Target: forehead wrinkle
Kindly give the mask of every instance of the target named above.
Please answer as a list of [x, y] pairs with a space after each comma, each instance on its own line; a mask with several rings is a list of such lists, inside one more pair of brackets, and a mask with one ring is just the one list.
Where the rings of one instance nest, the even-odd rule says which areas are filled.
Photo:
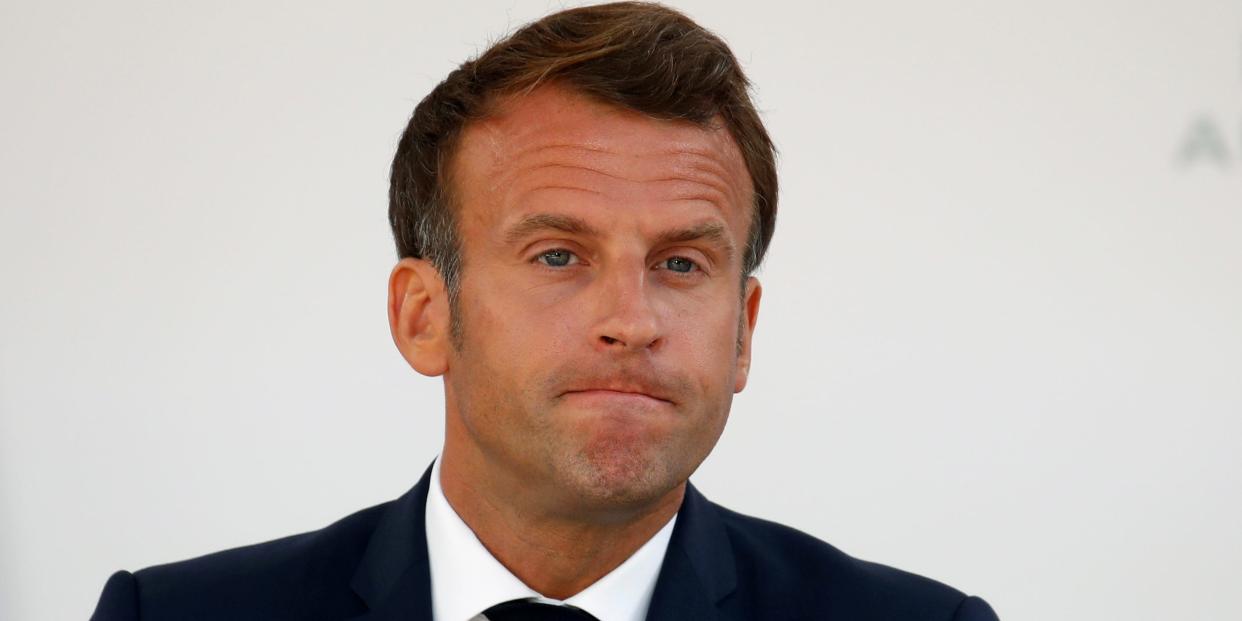
[[[515, 147], [510, 143], [508, 148], [499, 144], [494, 144], [493, 157], [493, 166], [503, 167], [506, 163], [510, 164], [508, 175], [512, 177], [550, 167], [578, 168], [582, 170], [603, 173], [603, 171], [593, 168], [588, 164], [597, 164], [605, 156], [612, 154], [609, 150], [598, 146], [555, 142], [549, 143], [520, 144]], [[566, 163], [565, 159], [584, 161], [589, 165]]]
[[729, 199], [734, 194], [728, 182], [714, 175], [698, 174], [692, 174], [688, 175], [683, 173], [675, 176], [667, 176], [651, 181], [665, 183], [672, 186], [673, 200], [701, 200], [709, 203], [724, 213], [728, 212]]
[[698, 174], [669, 175], [666, 171], [661, 176], [646, 178], [634, 178], [622, 176], [591, 166], [556, 161], [535, 163], [514, 168], [503, 177], [495, 177], [495, 185], [503, 184], [510, 190], [506, 193], [513, 196], [546, 189], [558, 189], [582, 191], [600, 195], [604, 193], [587, 181], [577, 183], [559, 177], [552, 181], [531, 175], [540, 171], [561, 170], [577, 171], [587, 176], [597, 175], [627, 183], [672, 185], [670, 200], [702, 200], [721, 207], [726, 204], [731, 193], [728, 183], [714, 175]]
[[547, 169], [563, 169], [576, 170], [596, 174], [623, 181], [630, 181], [630, 179], [619, 175], [613, 174], [601, 169], [589, 166], [559, 162], [542, 162], [525, 167], [516, 169], [514, 173], [527, 172], [534, 172]]
[[675, 167], [671, 172], [666, 167], [653, 175], [633, 177], [620, 175], [610, 171], [607, 166], [595, 166], [557, 161], [540, 161], [524, 166], [518, 166], [510, 172], [510, 176], [518, 176], [550, 169], [561, 169], [578, 171], [590, 174], [595, 174], [625, 182], [645, 184], [649, 183], [672, 182], [705, 186], [722, 195], [730, 195], [732, 189], [727, 180], [720, 174], [724, 171], [708, 167], [694, 166]]
[[[740, 189], [743, 194], [750, 183], [749, 173], [745, 169], [729, 171], [730, 167], [713, 154], [694, 151], [684, 151], [679, 154], [682, 161], [683, 170], [696, 173], [695, 180], [711, 186], [723, 195], [732, 195]], [[735, 178], [743, 180], [740, 188], [730, 181]]]
[[718, 211], [724, 212], [723, 206], [727, 201], [721, 196], [717, 194], [708, 192], [703, 193], [688, 192], [671, 197], [669, 200], [673, 202], [687, 202], [691, 203], [700, 202], [708, 204]]
[[562, 143], [533, 143], [535, 144], [525, 145], [518, 148], [508, 156], [512, 159], [517, 159], [529, 154], [550, 151], [566, 150], [577, 151], [585, 151], [589, 153], [604, 154], [612, 154], [614, 151], [595, 144], [588, 143], [584, 144]]
[[[589, 178], [573, 179], [578, 173], [585, 177], [593, 174], [630, 184], [660, 184], [647, 189], [650, 193], [663, 194], [666, 200], [701, 200], [726, 213], [735, 205], [746, 212], [752, 202], [746, 195], [752, 181], [732, 136], [725, 129], [701, 133], [702, 127], [673, 127], [671, 131], [684, 134], [674, 144], [654, 149], [642, 149], [643, 140], [598, 138], [588, 133], [584, 135], [566, 134], [547, 124], [517, 125], [496, 118], [473, 125], [482, 135], [481, 145], [490, 152], [491, 174], [486, 174], [484, 185], [513, 199], [519, 194], [547, 189], [604, 193]], [[554, 174], [539, 174], [559, 169], [573, 172], [568, 178], [550, 179]], [[636, 167], [630, 165], [635, 158], [641, 163]], [[618, 175], [619, 169], [633, 175]]]
[[[726, 190], [718, 185], [687, 179], [683, 177], [662, 177], [648, 180], [643, 180], [638, 183], [649, 186], [658, 185], [668, 187], [663, 196], [659, 196], [657, 200], [678, 202], [682, 201], [693, 202], [697, 201], [706, 203], [722, 213], [727, 213], [729, 195]], [[509, 183], [507, 194], [513, 202], [517, 202], [527, 195], [546, 190], [558, 190], [580, 192], [603, 197], [606, 193], [587, 183], [577, 183], [561, 178], [548, 182], [537, 179]], [[589, 174], [598, 174], [627, 182], [631, 180], [600, 172], [590, 168], [573, 166], [543, 165], [534, 169], [566, 168], [570, 169], [578, 168]]]
[[[649, 197], [659, 201], [680, 202], [704, 202], [718, 213], [729, 214], [730, 194], [724, 184], [713, 183], [708, 179], [689, 179], [679, 176], [666, 176], [638, 181]], [[515, 170], [515, 178], [508, 182], [498, 178], [496, 183], [505, 185], [505, 203], [516, 204], [529, 200], [528, 196], [544, 191], [553, 190], [576, 192], [602, 197], [607, 193], [588, 180], [567, 179], [558, 175], [551, 178], [529, 177]], [[540, 164], [532, 167], [524, 172], [543, 170], [579, 169], [586, 176], [597, 174], [631, 184], [632, 180], [605, 173], [589, 167], [554, 164]]]
[[589, 183], [578, 182], [558, 176], [551, 179], [535, 176], [531, 179], [531, 174], [541, 171], [566, 169], [580, 171], [586, 174], [597, 174], [612, 176], [589, 167], [562, 163], [546, 162], [512, 169], [508, 174], [495, 176], [493, 188], [502, 184], [505, 188], [504, 194], [506, 203], [516, 203], [524, 196], [540, 191], [554, 189], [585, 192], [596, 195], [603, 195], [601, 191]]
[[[616, 158], [637, 159], [647, 163], [659, 158], [670, 157], [674, 159], [671, 166], [660, 163], [655, 163], [664, 171], [673, 170], [673, 175], [682, 174], [686, 180], [707, 183], [709, 179], [721, 181], [720, 185], [727, 186], [731, 172], [721, 159], [722, 154], [727, 158], [731, 153], [718, 153], [714, 150], [686, 145], [650, 152], [639, 150], [615, 150], [590, 142], [577, 144], [554, 142], [521, 146], [509, 153], [496, 152], [498, 160], [515, 162], [535, 156], [536, 161], [543, 161], [547, 165], [560, 165], [594, 171], [613, 178], [641, 182], [659, 181], [672, 178], [665, 172], [664, 176], [656, 176], [629, 178], [612, 173], [609, 160]], [[588, 158], [587, 165], [577, 165], [545, 160], [557, 160], [561, 152], [585, 152]], [[692, 172], [702, 173], [698, 175], [689, 174]], [[536, 169], [538, 165], [529, 168]]]

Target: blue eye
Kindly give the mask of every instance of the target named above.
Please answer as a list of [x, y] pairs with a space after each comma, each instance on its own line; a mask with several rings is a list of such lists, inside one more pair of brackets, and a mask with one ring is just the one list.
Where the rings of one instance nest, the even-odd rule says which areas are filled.
[[673, 257], [666, 260], [665, 263], [666, 268], [673, 272], [682, 273], [689, 273], [698, 266], [692, 261], [683, 257]]
[[556, 249], [541, 254], [537, 259], [540, 262], [551, 267], [563, 267], [568, 265], [577, 258], [572, 252], [562, 249]]

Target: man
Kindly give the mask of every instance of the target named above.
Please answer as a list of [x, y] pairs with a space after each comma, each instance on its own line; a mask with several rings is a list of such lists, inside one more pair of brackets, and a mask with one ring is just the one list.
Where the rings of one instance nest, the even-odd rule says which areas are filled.
[[786, 527], [736, 514], [707, 501], [687, 482], [723, 431], [733, 395], [746, 385], [762, 288], [753, 276], [773, 232], [777, 189], [772, 145], [749, 99], [746, 79], [726, 45], [683, 15], [655, 4], [623, 3], [563, 11], [529, 25], [456, 70], [418, 105], [397, 150], [392, 171], [390, 218], [400, 258], [389, 279], [389, 320], [395, 344], [418, 373], [443, 377], [447, 421], [443, 452], [415, 488], [396, 501], [361, 511], [319, 531], [113, 577], [106, 586], [94, 619], [434, 619], [438, 621], [529, 619], [802, 619], [995, 620], [988, 604], [930, 580], [851, 558], [822, 542]]

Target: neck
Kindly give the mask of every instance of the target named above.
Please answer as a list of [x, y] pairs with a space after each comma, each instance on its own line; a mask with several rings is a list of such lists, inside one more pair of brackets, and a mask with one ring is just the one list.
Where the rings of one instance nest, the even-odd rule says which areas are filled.
[[450, 505], [492, 555], [521, 581], [545, 597], [564, 600], [580, 592], [620, 565], [668, 523], [680, 507], [685, 490], [684, 482], [663, 496], [647, 504], [621, 509], [611, 506], [607, 512], [566, 512], [563, 507], [539, 507], [539, 496], [505, 474], [484, 471], [446, 446], [440, 464], [441, 486]]

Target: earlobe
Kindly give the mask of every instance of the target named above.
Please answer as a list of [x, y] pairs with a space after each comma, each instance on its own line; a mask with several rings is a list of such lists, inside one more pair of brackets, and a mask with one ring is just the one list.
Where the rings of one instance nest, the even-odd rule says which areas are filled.
[[426, 376], [438, 376], [446, 373], [448, 364], [449, 310], [444, 283], [437, 270], [427, 261], [422, 259], [404, 258], [397, 263], [390, 274], [388, 297], [388, 315], [392, 337], [398, 349], [413, 369]]
[[762, 292], [761, 284], [756, 277], [748, 277], [746, 284], [746, 290], [743, 300], [741, 325], [739, 327], [739, 348], [736, 368], [734, 393], [740, 392], [746, 387], [751, 359], [751, 349], [752, 339], [757, 320]]

